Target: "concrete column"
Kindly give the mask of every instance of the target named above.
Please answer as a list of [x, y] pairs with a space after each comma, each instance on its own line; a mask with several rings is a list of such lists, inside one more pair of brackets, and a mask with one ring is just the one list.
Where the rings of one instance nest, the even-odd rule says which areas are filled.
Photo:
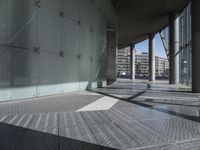
[[131, 77], [129, 77], [133, 80], [135, 80], [135, 46], [136, 45], [132, 44], [130, 46], [130, 61], [131, 73]]
[[117, 46], [116, 31], [107, 31], [107, 84], [111, 84], [115, 82], [117, 77], [117, 73], [116, 68], [117, 70], [116, 59], [116, 52]]
[[154, 34], [150, 34], [149, 37], [149, 81], [155, 81], [155, 35]]
[[169, 31], [169, 66], [170, 70], [169, 77], [169, 83], [172, 84], [178, 84], [179, 82], [179, 18], [177, 13], [172, 12], [171, 14], [170, 12], [169, 22], [170, 20]]
[[200, 93], [200, 14], [200, 1], [198, 0], [192, 0], [191, 3], [192, 21], [192, 92]]

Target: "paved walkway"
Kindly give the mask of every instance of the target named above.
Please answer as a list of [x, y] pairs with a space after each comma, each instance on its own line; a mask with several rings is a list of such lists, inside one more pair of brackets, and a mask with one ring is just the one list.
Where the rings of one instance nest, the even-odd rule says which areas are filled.
[[149, 83], [146, 81], [141, 81], [119, 80], [118, 82], [105, 88], [95, 89], [92, 91], [84, 91], [75, 93], [16, 101], [10, 102], [0, 103], [0, 149], [5, 150], [63, 150], [76, 149], [80, 150], [99, 149], [122, 149], [145, 150], [165, 150], [169, 149], [176, 150], [200, 150], [200, 119], [199, 115], [200, 101], [200, 94], [192, 94], [189, 88], [182, 86], [171, 86], [164, 82]]

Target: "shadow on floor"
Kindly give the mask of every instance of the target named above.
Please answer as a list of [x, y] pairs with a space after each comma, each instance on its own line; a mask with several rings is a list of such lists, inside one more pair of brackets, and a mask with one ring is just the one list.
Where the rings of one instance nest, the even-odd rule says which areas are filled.
[[[196, 105], [186, 104], [177, 103], [163, 102], [155, 101], [152, 99], [146, 99], [143, 101], [140, 102], [144, 102], [146, 104], [151, 104], [149, 103], [156, 104], [167, 105], [180, 106], [193, 107], [200, 107], [200, 105]], [[172, 100], [175, 102], [176, 102], [176, 100]]]
[[3, 123], [0, 123], [0, 150], [115, 150], [112, 148], [110, 148], [98, 145], [85, 142], [77, 140], [59, 136], [41, 132], [29, 129], [16, 126]]
[[[153, 110], [168, 114], [178, 117], [186, 119], [200, 123], [200, 116], [199, 114], [199, 116], [193, 116], [181, 113], [182, 112], [177, 112], [163, 108], [154, 107], [153, 105], [145, 103], [146, 102], [142, 102], [135, 100], [133, 100], [147, 92], [149, 89], [150, 91], [151, 85], [146, 83], [147, 85], [146, 89], [142, 90], [144, 91], [138, 92], [138, 93], [127, 98], [122, 98], [106, 93], [100, 91], [92, 90], [89, 91], [93, 92], [104, 95], [105, 96], [111, 97], [116, 99], [130, 103], [135, 104], [139, 106], [145, 107]], [[200, 114], [200, 111], [199, 113]]]

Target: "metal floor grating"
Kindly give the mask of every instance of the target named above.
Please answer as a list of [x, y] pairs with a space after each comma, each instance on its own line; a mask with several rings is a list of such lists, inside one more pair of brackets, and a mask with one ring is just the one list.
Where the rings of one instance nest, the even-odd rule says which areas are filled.
[[[88, 92], [82, 93], [40, 98], [26, 101], [24, 100], [4, 103], [0, 103], [0, 149], [7, 150], [62, 150], [71, 149], [88, 150], [92, 149], [99, 150], [120, 149], [143, 150], [200, 150], [200, 131], [199, 106], [200, 102], [199, 97], [190, 93], [166, 92], [167, 93], [150, 90], [143, 93], [143, 90], [146, 90], [146, 83], [125, 83], [121, 82], [113, 87], [97, 89], [112, 97], [115, 93], [119, 95], [126, 95], [130, 98], [124, 97], [122, 98], [118, 97], [119, 102], [108, 110], [85, 112], [75, 112], [85, 106], [105, 96]], [[167, 92], [168, 85], [161, 88]], [[134, 98], [137, 93], [139, 97]], [[141, 103], [146, 105], [137, 105]], [[156, 99], [149, 100], [154, 97]]]

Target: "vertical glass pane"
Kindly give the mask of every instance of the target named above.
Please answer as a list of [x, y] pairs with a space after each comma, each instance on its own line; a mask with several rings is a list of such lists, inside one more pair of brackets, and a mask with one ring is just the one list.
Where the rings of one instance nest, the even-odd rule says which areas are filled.
[[44, 52], [41, 52], [38, 56], [39, 60], [38, 61], [38, 66], [39, 82], [37, 86], [37, 94], [38, 96], [45, 95], [60, 93], [61, 91], [61, 82], [62, 84], [61, 77], [61, 63], [60, 59], [58, 52], [57, 54]]
[[0, 61], [1, 61], [0, 66], [0, 73], [1, 71], [0, 78], [0, 85], [1, 91], [0, 89], [1, 99], [4, 100], [8, 100], [25, 98], [32, 97], [36, 95], [36, 86], [37, 81], [35, 78], [33, 70], [32, 71], [34, 57], [31, 51], [15, 48], [9, 48], [1, 47], [2, 51], [1, 50]]
[[79, 90], [79, 65], [80, 63], [77, 57], [78, 56], [65, 56], [62, 61], [62, 73], [61, 71], [63, 86], [63, 90], [64, 92], [75, 91]]
[[180, 82], [183, 84], [191, 85], [192, 66], [191, 53], [191, 4], [189, 4], [183, 11], [180, 16]]

